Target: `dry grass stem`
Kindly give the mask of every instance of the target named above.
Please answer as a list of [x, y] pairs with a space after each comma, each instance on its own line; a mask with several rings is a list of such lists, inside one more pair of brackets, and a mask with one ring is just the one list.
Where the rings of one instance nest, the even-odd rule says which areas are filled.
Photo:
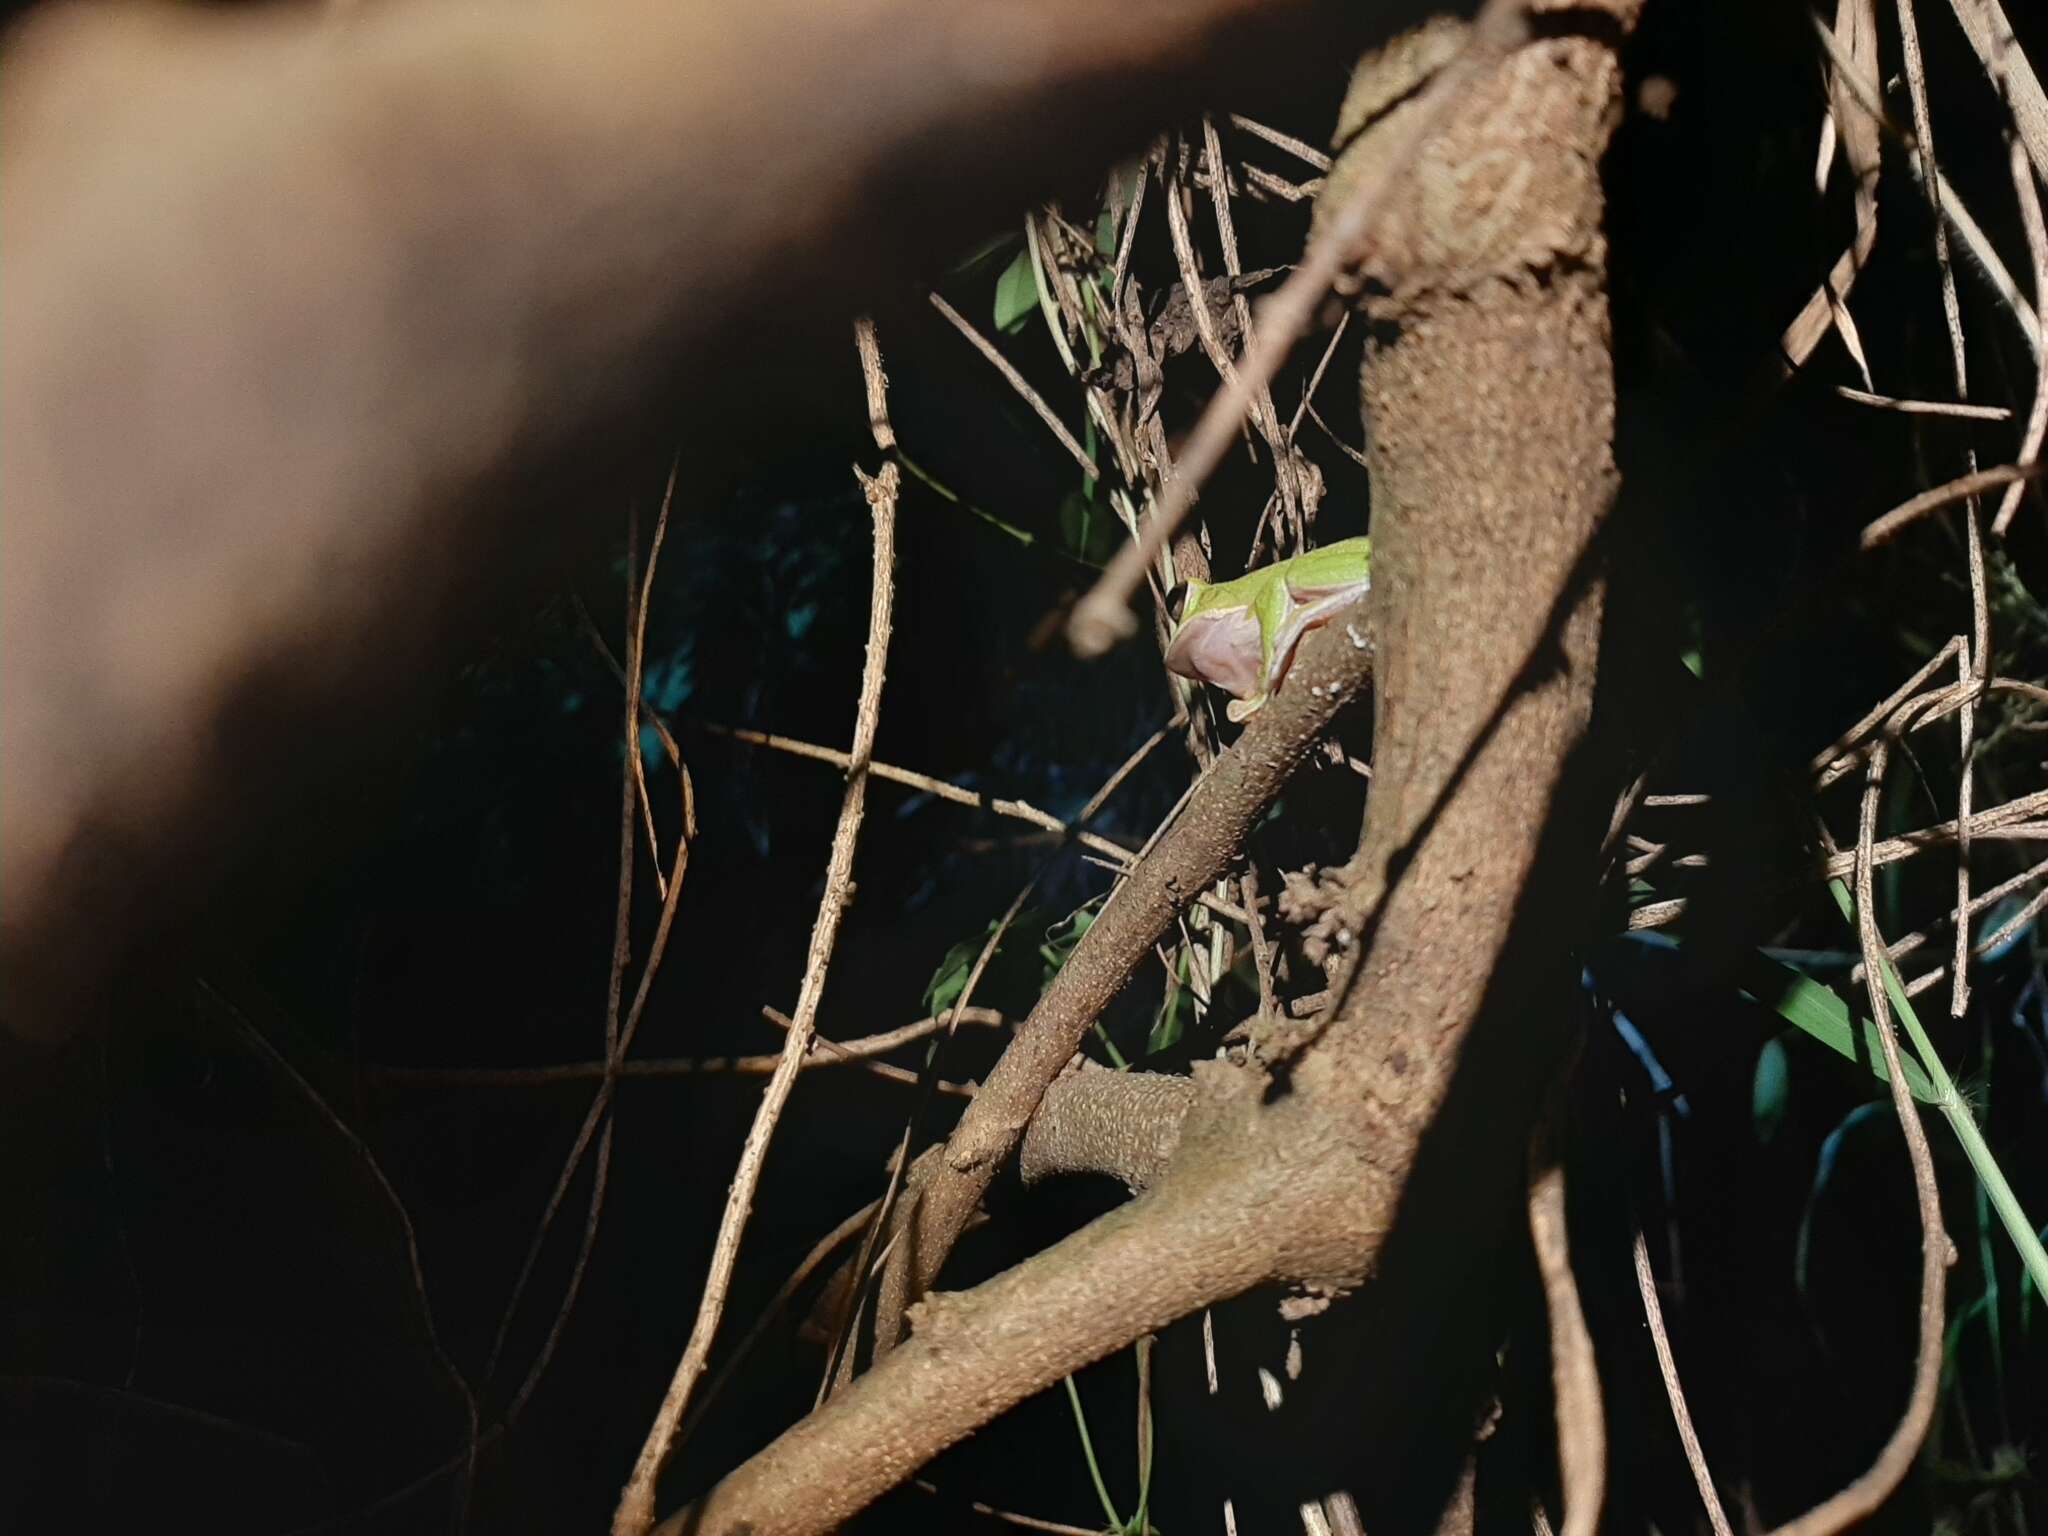
[[1866, 967], [1866, 993], [1887, 1069], [1888, 1089], [1910, 1157], [1922, 1234], [1921, 1290], [1918, 1319], [1919, 1339], [1910, 1398], [1893, 1432], [1871, 1466], [1832, 1498], [1778, 1529], [1774, 1536], [1833, 1536], [1875, 1513], [1908, 1474], [1930, 1427], [1939, 1397], [1945, 1312], [1945, 1281], [1951, 1246], [1943, 1227], [1930, 1147], [1905, 1081], [1881, 964], [1883, 945], [1874, 917], [1875, 824], [1889, 752], [1880, 742], [1871, 757], [1862, 803], [1854, 868], [1856, 891], [1855, 916]]
[[1910, 498], [1866, 525], [1860, 539], [1861, 548], [1867, 551], [1884, 543], [1915, 521], [1928, 514], [1993, 489], [2029, 479], [2041, 473], [2044, 466], [2037, 460], [1981, 470], [1965, 474]]
[[1692, 1472], [1714, 1536], [1734, 1536], [1728, 1518], [1718, 1496], [1688, 1406], [1665, 1325], [1643, 1233], [1638, 1226], [1633, 1236], [1633, 1263], [1637, 1283], [1660, 1372], [1686, 1459]]
[[942, 295], [935, 291], [928, 295], [931, 303], [997, 370], [1046, 425], [1060, 444], [1075, 460], [1090, 479], [1101, 473], [1094, 461], [1053, 410], [998, 349], [978, 332]]
[[[2034, 287], [2037, 325], [2048, 334], [2048, 234], [2032, 172], [2018, 141], [2011, 146], [2011, 174], [2028, 244]], [[2048, 425], [2048, 349], [2037, 350], [2035, 388], [2017, 457], [2020, 462], [2038, 461]], [[1992, 524], [1993, 533], [2002, 537], [2016, 512], [2025, 487], [2017, 481], [2006, 489]]]
[[[2032, 309], [2024, 304], [2006, 266], [1952, 186], [1938, 169], [1928, 178], [1919, 156], [1910, 157], [1915, 183], [1949, 225], [1973, 258], [1974, 268], [1991, 288], [2003, 308], [2013, 316], [2034, 356], [2042, 351], [2043, 332]], [[1823, 44], [1837, 65], [1839, 76], [1872, 120], [1885, 128], [1892, 127], [1871, 74], [1850, 59], [1834, 36], [1816, 23]]]
[[1851, 402], [1905, 414], [1996, 422], [2010, 421], [2013, 413], [2008, 407], [1949, 402], [1896, 398], [1839, 384], [1834, 387], [1837, 395]]
[[1951, 6], [1981, 65], [2005, 98], [2016, 135], [2031, 160], [2036, 174], [2048, 180], [2048, 99], [1997, 0], [1950, 0]]

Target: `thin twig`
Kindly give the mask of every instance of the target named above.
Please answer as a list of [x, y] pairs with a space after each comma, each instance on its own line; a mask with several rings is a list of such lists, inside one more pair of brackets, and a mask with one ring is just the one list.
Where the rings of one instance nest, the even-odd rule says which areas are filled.
[[[546, 1216], [551, 1217], [575, 1172], [592, 1125], [604, 1121], [590, 1204], [567, 1286], [539, 1350], [508, 1411], [505, 1422], [514, 1422], [541, 1380], [566, 1329], [596, 1241], [608, 1176], [613, 1124], [606, 1114], [618, 1081], [618, 1069], [636, 1033], [665, 951], [680, 901], [690, 847], [696, 836], [692, 779], [686, 767], [679, 774], [683, 826], [679, 834], [667, 891], [647, 958], [616, 1044], [607, 1061], [610, 1067], [586, 1117], [578, 1144], [565, 1165]], [[528, 1275], [547, 1228], [545, 1218], [527, 1257]], [[513, 1305], [508, 1303], [507, 1322]]]
[[[1127, 870], [1142, 853], [1077, 824], [1066, 822], [1022, 800], [994, 797], [912, 770], [881, 762], [871, 762], [868, 767], [871, 777], [914, 788], [943, 800], [1030, 824], [1101, 854], [1117, 872]], [[844, 768], [851, 762], [849, 755], [829, 747], [750, 729], [703, 723], [700, 728], [738, 741]], [[1198, 901], [1212, 911], [1240, 922], [1246, 921], [1244, 911], [1206, 892]]]
[[767, 1329], [819, 1266], [860, 1231], [872, 1216], [879, 1202], [871, 1202], [842, 1221], [814, 1245], [758, 1315], [753, 1325], [701, 1393], [679, 1439], [689, 1437]]
[[[1970, 906], [1970, 854], [1969, 819], [1973, 809], [1976, 696], [1974, 690], [1959, 709], [1958, 824], [1955, 973], [1951, 1002], [1953, 1016], [1960, 1018], [1968, 1007], [1969, 983], [1967, 968], [1968, 931], [1965, 916]], [[1964, 513], [1969, 582], [1973, 617], [1971, 643], [1958, 661], [1962, 682], [1982, 679], [1988, 672], [1989, 624], [1987, 588], [1978, 505], [1974, 496], [1965, 499]], [[1913, 0], [1896, 0], [1904, 63], [1923, 179], [1931, 184], [1938, 178], [1934, 133]], [[1935, 251], [1956, 399], [1968, 401], [1967, 350], [1945, 222], [1937, 215], [1934, 219]], [[1974, 447], [1965, 447], [1965, 467], [1972, 473], [1979, 468]]]
[[1961, 645], [1960, 637], [1950, 640], [1910, 677], [1811, 761], [1810, 771], [1821, 776], [1818, 787], [1825, 788], [1841, 775], [1830, 771], [1838, 767], [1844, 772], [1853, 765], [1852, 750], [1883, 723], [1896, 721], [1897, 714], [1933, 675], [1945, 666]]
[[[514, 1067], [380, 1067], [369, 1069], [372, 1079], [402, 1086], [439, 1086], [496, 1088], [537, 1087], [601, 1079], [609, 1073], [624, 1081], [712, 1075], [769, 1075], [781, 1060], [780, 1052], [729, 1057], [640, 1059], [621, 1062], [614, 1068], [603, 1060]], [[866, 1063], [900, 1046], [925, 1037], [945, 1027], [946, 1015], [937, 1015], [891, 1031], [844, 1042], [816, 1037], [817, 1050], [803, 1061], [804, 1069]], [[986, 1008], [963, 1009], [961, 1023], [1004, 1028], [1009, 1021], [1000, 1011]], [[961, 1085], [942, 1085], [942, 1089], [957, 1087], [962, 1092], [970, 1092]]]
[[1348, 312], [1340, 317], [1324, 350], [1304, 389], [1288, 427], [1288, 438], [1291, 443], [1298, 435], [1303, 415], [1313, 410], [1312, 401], [1347, 330], [1350, 316]]
[[478, 1406], [474, 1389], [441, 1340], [429, 1298], [416, 1231], [407, 1208], [368, 1143], [341, 1118], [312, 1085], [242, 1013], [207, 982], [201, 979], [196, 985], [221, 1019], [230, 1024], [249, 1046], [285, 1080], [358, 1158], [396, 1219], [405, 1249], [412, 1294], [430, 1352], [463, 1403], [466, 1422], [465, 1450], [461, 1461], [464, 1474], [457, 1498], [457, 1530], [466, 1529], [480, 1443]]
[[[1203, 117], [1204, 159], [1210, 173], [1212, 203], [1226, 275], [1232, 280], [1232, 302], [1244, 348], [1248, 350], [1255, 344], [1254, 324], [1249, 301], [1235, 283], [1244, 274], [1230, 204], [1230, 197], [1221, 143], [1212, 118]], [[1253, 393], [1253, 415], [1273, 452], [1275, 480], [1283, 500], [1296, 522], [1296, 537], [1301, 533], [1300, 520], [1305, 514], [1295, 462], [1282, 433], [1269, 381], [1256, 384]]]
[[2003, 422], [2011, 419], [2012, 411], [2006, 407], [1964, 403], [1898, 398], [1870, 392], [1838, 383], [1835, 387], [1836, 394], [1851, 402], [1905, 414], [1984, 421]]
[[[2043, 860], [1996, 885], [1973, 895], [1964, 918], [1975, 915], [2029, 884], [2048, 876], [2048, 860]], [[1956, 922], [1954, 912], [1945, 912], [1925, 929], [1915, 931], [1890, 944], [1887, 952], [1890, 959], [1898, 961], [1928, 942], [1933, 931]], [[1851, 985], [1861, 984], [1864, 969], [1860, 960], [1851, 970], [1848, 978]], [[1982, 953], [1996, 946], [1994, 941], [1988, 940], [1975, 952]]]
[[[1919, 156], [1909, 157], [1915, 184], [1944, 217], [1973, 258], [1974, 266], [2018, 324], [2031, 352], [2038, 356], [2043, 347], [2043, 333], [2032, 309], [2021, 301], [2017, 288], [1999, 255], [1943, 174], [1934, 170], [1931, 180], [1924, 175]], [[1897, 130], [1885, 112], [1873, 78], [1847, 57], [1833, 35], [1816, 21], [1816, 28], [1827, 51], [1837, 64], [1839, 76], [1858, 102], [1881, 128]]]
[[1877, 60], [1877, 44], [1873, 0], [1838, 0], [1833, 31], [1822, 30], [1837, 65], [1829, 87], [1829, 106], [1824, 118], [1817, 182], [1823, 190], [1834, 147], [1838, 141], [1856, 181], [1854, 199], [1856, 223], [1850, 243], [1779, 338], [1781, 379], [1801, 368], [1831, 327], [1840, 329], [1845, 346], [1866, 377], [1868, 372], [1846, 301], [1875, 244], [1878, 218], [1879, 143], [1875, 124], [1857, 108], [1846, 87], [1847, 60]]
[[[693, 1329], [612, 1522], [615, 1536], [642, 1536], [653, 1526], [655, 1484], [673, 1446], [683, 1413], [708, 1357], [728, 1292], [742, 1234], [772, 1135], [809, 1047], [840, 922], [853, 893], [852, 862], [863, 815], [891, 627], [896, 503], [902, 473], [892, 460], [874, 476], [860, 475], [874, 522], [873, 586], [868, 640], [853, 741], [853, 763], [843, 798], [795, 1015], [778, 1070], [769, 1080], [735, 1172]], [[873, 346], [871, 326], [863, 320], [857, 331], [866, 333], [860, 343], [864, 360]], [[887, 413], [870, 411], [885, 423]]]
[[942, 295], [933, 290], [929, 296], [931, 304], [988, 360], [1049, 428], [1059, 442], [1081, 467], [1085, 475], [1091, 479], [1100, 475], [1100, 470], [1081, 444], [1038, 393], [992, 343], [988, 342]]
[[2045, 466], [2038, 460], [2006, 465], [1965, 474], [1910, 498], [1866, 525], [1860, 539], [1860, 547], [1867, 551], [1887, 541], [1908, 525], [1929, 513], [1998, 487], [2031, 478], [2040, 474]]
[[1329, 155], [1290, 135], [1233, 112], [1225, 119], [1234, 127], [1286, 151], [1319, 172], [1327, 172], [1332, 164]]
[[2016, 134], [2030, 156], [2035, 173], [2048, 180], [2048, 99], [1997, 0], [1951, 0], [1951, 5], [1977, 57], [2006, 100]]
[[1247, 189], [1289, 202], [1311, 201], [1320, 194], [1325, 184], [1321, 177], [1305, 183], [1291, 182], [1257, 165], [1245, 164], [1242, 169]]
[[[2032, 841], [2043, 828], [2028, 819], [2048, 809], [2048, 789], [2014, 798], [1997, 807], [1973, 814], [1969, 833], [1973, 837], [2013, 836]], [[1870, 855], [1877, 866], [1898, 862], [1934, 847], [1944, 846], [1956, 840], [1959, 834], [1955, 821], [1948, 821], [1875, 843]], [[1829, 878], [1841, 878], [1854, 872], [1859, 855], [1845, 852], [1828, 857], [1822, 869]], [[1882, 742], [1873, 748], [1873, 756], [1884, 750]]]
[[871, 433], [878, 449], [885, 454], [893, 452], [898, 445], [887, 407], [887, 383], [872, 318], [863, 315], [855, 324], [856, 349], [863, 379], [864, 394]]
[[1691, 1469], [1714, 1536], [1734, 1536], [1728, 1518], [1718, 1496], [1689, 1410], [1665, 1325], [1643, 1233], [1638, 1224], [1633, 1236], [1633, 1259], [1637, 1283], [1658, 1364], [1688, 1465]]
[[[690, 846], [696, 836], [693, 781], [664, 726], [661, 731], [677, 767], [683, 818], [672, 870], [665, 884], [661, 916], [630, 1008], [622, 1022], [620, 1008], [629, 947], [633, 868], [631, 807], [622, 810], [622, 842], [612, 958], [607, 976], [606, 1057], [613, 1065], [623, 1060], [638, 1025], [673, 924]], [[513, 1322], [548, 1235], [596, 1133], [605, 1121], [616, 1085], [616, 1073], [610, 1073], [595, 1092], [539, 1220], [503, 1310], [485, 1368], [486, 1380], [495, 1376]], [[629, 785], [638, 759], [640, 650], [644, 648], [644, 633], [635, 604], [647, 601], [657, 547], [651, 550], [647, 584], [635, 599], [635, 524], [629, 517], [627, 577], [628, 603], [628, 658], [620, 667], [585, 613], [584, 621], [627, 692], [625, 752]], [[543, 1372], [568, 1318], [601, 1218], [603, 1177], [593, 1182], [593, 1193], [569, 1286], [536, 1359], [517, 1396], [523, 1404]], [[670, 499], [665, 495], [659, 527], [665, 528]], [[668, 487], [673, 490], [676, 473], [672, 470]]]
[[[645, 667], [645, 639], [647, 619], [660, 552], [664, 542], [680, 467], [681, 449], [673, 456], [651, 541], [636, 611], [630, 611], [629, 672], [627, 702], [626, 757], [644, 818], [649, 849], [659, 848], [640, 744], [641, 682]], [[653, 861], [658, 894], [665, 903], [669, 891], [658, 857]], [[614, 1037], [618, 1023], [616, 995], [608, 1019], [608, 1049], [615, 1045]], [[630, 868], [632, 857], [629, 845], [622, 854], [622, 862]]]
[[1922, 1240], [1921, 1289], [1918, 1317], [1919, 1341], [1910, 1396], [1900, 1421], [1870, 1467], [1837, 1494], [1777, 1530], [1773, 1536], [1832, 1536], [1874, 1513], [1907, 1476], [1931, 1424], [1939, 1396], [1945, 1311], [1945, 1284], [1950, 1245], [1943, 1225], [1930, 1148], [1905, 1080], [1883, 976], [1883, 942], [1875, 920], [1874, 873], [1875, 829], [1888, 751], [1881, 741], [1873, 751], [1862, 799], [1855, 864], [1855, 916], [1866, 967], [1866, 990], [1876, 1034], [1887, 1067], [1887, 1085], [1911, 1161]]
[[1627, 924], [1628, 932], [1644, 931], [1666, 926], [1677, 921], [1685, 912], [1688, 903], [1683, 897], [1664, 901], [1646, 904], [1630, 911]]
[[[2034, 284], [2037, 322], [2044, 334], [2048, 334], [2048, 234], [2032, 173], [2019, 142], [2015, 141], [2010, 151], [2012, 177], [2028, 243]], [[2048, 433], [2048, 347], [2037, 353], [2035, 389], [2017, 458], [2021, 463], [2038, 459], [2044, 438]], [[1994, 534], [2002, 537], [2018, 507], [2024, 488], [2019, 482], [2007, 488], [1991, 526]]]

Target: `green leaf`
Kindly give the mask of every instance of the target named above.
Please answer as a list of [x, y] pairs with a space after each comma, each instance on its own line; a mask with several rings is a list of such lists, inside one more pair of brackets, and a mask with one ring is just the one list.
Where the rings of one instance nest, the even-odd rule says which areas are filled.
[[1099, 213], [1094, 232], [1095, 247], [1098, 254], [1106, 259], [1116, 256], [1119, 222], [1118, 210], [1106, 203]]
[[1759, 1053], [1754, 1072], [1752, 1092], [1752, 1121], [1759, 1144], [1769, 1144], [1781, 1128], [1786, 1112], [1789, 1095], [1789, 1060], [1782, 1039], [1774, 1038], [1765, 1042]]
[[1139, 182], [1145, 174], [1145, 159], [1141, 156], [1131, 156], [1113, 166], [1108, 178], [1103, 202], [1094, 231], [1097, 254], [1106, 259], [1114, 258], [1117, 252], [1121, 226], [1125, 212], [1135, 200]]
[[[1792, 1025], [1844, 1057], [1866, 1066], [1880, 1082], [1888, 1079], [1882, 1048], [1871, 1020], [1854, 1020], [1847, 1004], [1828, 987], [1757, 952], [1746, 956], [1737, 971], [1743, 989]], [[1940, 1100], [1931, 1082], [1909, 1054], [1902, 1057], [1902, 1068], [1908, 1090], [1921, 1102], [1936, 1104]]]
[[956, 276], [976, 268], [1009, 248], [1018, 238], [1018, 230], [1011, 228], [999, 232], [973, 247], [947, 269], [948, 276]]
[[1123, 542], [1124, 530], [1120, 521], [1105, 508], [1094, 504], [1083, 493], [1069, 492], [1062, 499], [1058, 510], [1061, 551], [1078, 562], [1098, 569], [1106, 565]]
[[1845, 1158], [1850, 1169], [1864, 1169], [1864, 1178], [1873, 1159], [1896, 1148], [1896, 1124], [1888, 1104], [1876, 1099], [1853, 1108], [1825, 1137], [1816, 1160], [1815, 1171], [1804, 1202], [1794, 1244], [1793, 1275], [1795, 1288], [1803, 1299], [1826, 1316], [1812, 1287], [1812, 1263], [1822, 1208], [1842, 1171]]
[[[923, 1001], [927, 1014], [936, 1015], [958, 1003], [981, 952], [1000, 925], [992, 920], [980, 933], [956, 943], [948, 950], [925, 990]], [[1020, 954], [1028, 958], [1029, 948], [1019, 949], [1012, 943], [1021, 935], [1029, 935], [1040, 928], [1047, 917], [1042, 909], [1028, 908], [1018, 913], [994, 950], [984, 976], [984, 1001], [994, 992], [993, 1005], [1014, 1009], [1018, 967], [1013, 957]]]
[[998, 331], [1011, 334], [1021, 331], [1039, 307], [1037, 282], [1028, 250], [1020, 250], [998, 278], [995, 288], [993, 322]]
[[1044, 963], [1042, 985], [1049, 985], [1096, 919], [1102, 898], [1095, 898], [1048, 928], [1045, 933], [1045, 942], [1040, 945], [1039, 953]]
[[1189, 961], [1187, 950], [1182, 947], [1174, 972], [1168, 979], [1165, 996], [1147, 1039], [1145, 1054], [1152, 1055], [1171, 1048], [1182, 1035], [1192, 991], [1186, 986]]

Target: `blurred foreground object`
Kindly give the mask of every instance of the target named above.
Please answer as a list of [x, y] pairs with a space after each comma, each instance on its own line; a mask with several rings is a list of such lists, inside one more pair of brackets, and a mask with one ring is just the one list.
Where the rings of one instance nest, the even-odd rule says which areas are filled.
[[1105, 11], [1082, 0], [911, 0], [535, 3], [509, 9], [424, 0], [342, 13], [78, 7], [36, 17], [10, 41], [0, 135], [0, 959], [5, 1023], [23, 1034], [65, 1034], [133, 935], [201, 897], [210, 872], [344, 739], [336, 722], [379, 719], [401, 685], [422, 675], [465, 600], [542, 562], [591, 482], [626, 467], [650, 434], [703, 436], [777, 365], [844, 341], [846, 320], [1062, 174], [1088, 169], [1225, 83], [1288, 87], [1285, 60], [1343, 56], [1357, 25], [1320, 0], [1141, 0]]

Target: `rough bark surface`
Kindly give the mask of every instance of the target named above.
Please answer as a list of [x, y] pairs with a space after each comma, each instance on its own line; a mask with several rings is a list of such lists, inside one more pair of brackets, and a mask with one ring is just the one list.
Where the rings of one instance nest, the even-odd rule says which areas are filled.
[[1597, 536], [1616, 485], [1598, 162], [1619, 107], [1619, 71], [1609, 36], [1634, 10], [1617, 0], [1599, 36], [1564, 31], [1523, 48], [1484, 81], [1420, 164], [1374, 251], [1391, 298], [1376, 302], [1363, 382], [1373, 458], [1378, 720], [1374, 789], [1340, 940], [1353, 956], [1333, 1015], [1263, 1073], [1206, 1063], [1172, 1163], [1139, 1199], [1008, 1273], [963, 1294], [933, 1296], [912, 1311], [913, 1334], [852, 1387], [780, 1438], [665, 1529], [719, 1533], [824, 1531], [1025, 1395], [1204, 1304], [1273, 1278], [1364, 1290], [1396, 1374], [1370, 1376], [1360, 1398], [1402, 1405], [1434, 1383], [1426, 1342], [1456, 1300], [1440, 1261], [1500, 1241], [1511, 1226], [1529, 1126], [1571, 1034], [1569, 943], [1589, 915], [1600, 822], [1579, 769], [1593, 698], [1603, 589]]
[[1026, 1132], [1019, 1150], [1019, 1172], [1026, 1183], [1063, 1173], [1102, 1173], [1121, 1179], [1135, 1194], [1151, 1184], [1170, 1162], [1179, 1143], [1181, 1127], [1197, 1091], [1191, 1078], [1160, 1073], [1112, 1071], [1092, 1065], [1054, 1081]]

